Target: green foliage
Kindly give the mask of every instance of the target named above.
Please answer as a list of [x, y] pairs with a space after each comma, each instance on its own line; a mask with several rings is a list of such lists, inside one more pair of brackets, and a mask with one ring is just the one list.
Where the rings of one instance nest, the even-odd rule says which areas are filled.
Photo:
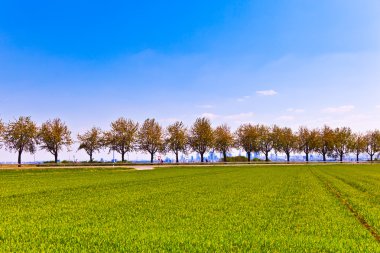
[[118, 161], [115, 163], [120, 164], [128, 164], [129, 162], [129, 164], [133, 162], [131, 162], [126, 160], [124, 161]]
[[[244, 162], [247, 163], [248, 161], [247, 157], [243, 156], [236, 156], [234, 157], [227, 157], [227, 162], [236, 163]], [[266, 161], [259, 158], [254, 158], [250, 160], [252, 161], [250, 162], [263, 162]], [[221, 157], [220, 162], [223, 162], [223, 158], [222, 159]]]
[[[58, 163], [64, 164], [73, 163], [75, 163], [73, 161], [63, 160]], [[56, 162], [53, 160], [49, 161], [44, 161], [43, 164], [53, 164]]]
[[[248, 161], [247, 157], [243, 156], [235, 156], [233, 157], [227, 157], [227, 162], [246, 162]], [[257, 162], [263, 162], [264, 160], [257, 158], [255, 158], [250, 161]], [[223, 162], [223, 158], [222, 159], [221, 157], [220, 162]]]
[[56, 162], [53, 160], [49, 161], [43, 161], [43, 164], [47, 164], [54, 163]]
[[378, 200], [380, 187], [380, 165], [368, 165], [291, 166], [256, 166], [182, 167], [157, 169], [152, 171], [136, 171], [119, 168], [60, 169], [42, 170], [22, 170], [0, 171], [0, 252], [7, 252], [122, 252], [249, 252], [380, 252], [380, 245], [347, 208], [326, 188], [326, 181], [340, 191], [342, 195], [376, 230], [380, 230], [380, 204]]
[[[227, 157], [227, 162], [246, 162], [248, 161], [247, 157], [243, 156], [235, 156], [233, 157]], [[222, 159], [221, 157], [220, 162], [223, 162], [223, 158]]]

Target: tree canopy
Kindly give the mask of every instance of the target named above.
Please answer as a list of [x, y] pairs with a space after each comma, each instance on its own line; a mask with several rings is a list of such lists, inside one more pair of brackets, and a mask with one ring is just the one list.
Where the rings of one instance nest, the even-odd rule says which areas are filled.
[[154, 120], [156, 119], [146, 119], [142, 125], [139, 131], [138, 136], [138, 144], [140, 151], [144, 151], [149, 153], [151, 157], [150, 158], [151, 163], [153, 163], [154, 155], [156, 153], [160, 151], [163, 152], [164, 150], [164, 146], [165, 142], [164, 137], [164, 133], [162, 127]]
[[311, 130], [306, 127], [301, 126], [299, 129], [298, 134], [298, 150], [305, 153], [307, 163], [309, 160], [309, 154], [316, 150], [317, 145], [318, 141], [318, 131], [314, 129]]
[[165, 143], [168, 151], [173, 151], [176, 157], [176, 163], [180, 162], [179, 161], [179, 152], [187, 153], [188, 147], [188, 136], [187, 129], [183, 123], [184, 122], [178, 121], [167, 127], [166, 132]]
[[104, 136], [105, 144], [109, 149], [111, 151], [115, 151], [121, 154], [123, 163], [125, 160], [125, 154], [132, 151], [136, 149], [137, 139], [138, 128], [139, 124], [134, 122], [135, 121], [128, 119], [124, 118], [120, 118], [115, 121], [111, 123], [111, 130], [105, 132]]
[[6, 148], [12, 151], [16, 151], [18, 154], [18, 163], [20, 167], [22, 162], [21, 157], [23, 152], [36, 153], [36, 146], [38, 142], [37, 140], [38, 130], [36, 123], [32, 121], [30, 117], [21, 116], [16, 120], [9, 122], [6, 126], [4, 130], [3, 135], [4, 143]]
[[[354, 154], [358, 162], [361, 154], [368, 154], [362, 157], [371, 161], [378, 158], [380, 151], [380, 130], [369, 131], [365, 134], [355, 133], [348, 127], [340, 127], [333, 129], [326, 125], [321, 128], [310, 128], [302, 126], [295, 133], [290, 127], [271, 126], [247, 123], [239, 125], [234, 133], [226, 123], [213, 128], [209, 119], [205, 118], [197, 118], [189, 130], [180, 120], [164, 128], [154, 119], [147, 118], [140, 127], [138, 122], [123, 117], [111, 122], [110, 130], [104, 132], [99, 128], [95, 127], [77, 136], [78, 150], [83, 150], [90, 156], [90, 162], [94, 161], [93, 156], [95, 152], [100, 152], [102, 148], [108, 148], [109, 152], [115, 151], [121, 154], [122, 161], [125, 162], [125, 154], [134, 151], [149, 153], [151, 162], [153, 162], [154, 155], [159, 152], [163, 154], [170, 152], [174, 153], [176, 162], [179, 163], [179, 153], [198, 152], [203, 163], [205, 152], [222, 152], [223, 161], [227, 161], [227, 153], [237, 151], [233, 149], [244, 149], [249, 162], [253, 153], [262, 154], [267, 162], [272, 151], [276, 154], [281, 153], [286, 155], [286, 160], [290, 161], [291, 152], [297, 154], [304, 153], [304, 158], [297, 157], [296, 160], [304, 160], [309, 161], [311, 154], [319, 154], [318, 158], [326, 162], [328, 158], [343, 161], [348, 154]], [[5, 146], [6, 150], [18, 152], [18, 161], [20, 165], [23, 152], [35, 153], [38, 146], [54, 155], [55, 162], [58, 162], [58, 154], [66, 147], [68, 151], [74, 143], [68, 126], [59, 118], [43, 122], [40, 127], [28, 117], [20, 117], [5, 125], [0, 118], [0, 147]]]
[[227, 163], [227, 152], [233, 147], [234, 143], [234, 137], [232, 133], [231, 132], [230, 127], [225, 124], [218, 126], [214, 131], [214, 146], [215, 150], [221, 152], [223, 155], [223, 161]]
[[1, 119], [0, 120], [0, 148], [2, 147], [3, 143], [4, 139], [3, 141], [4, 129], [5, 131], [5, 126]]
[[374, 161], [373, 160], [374, 155], [380, 151], [380, 131], [378, 130], [374, 130], [376, 131], [372, 131], [368, 132], [365, 138], [366, 138], [367, 145], [366, 146], [366, 151], [370, 157], [370, 161]]
[[201, 162], [204, 162], [204, 153], [210, 149], [213, 145], [214, 138], [210, 120], [204, 117], [202, 118], [197, 118], [190, 130], [189, 143], [192, 149], [200, 154], [201, 158]]
[[41, 144], [41, 149], [45, 149], [53, 155], [54, 155], [54, 160], [56, 164], [58, 161], [58, 153], [65, 147], [69, 149], [73, 142], [71, 135], [71, 131], [69, 130], [67, 125], [58, 118], [55, 119], [46, 121], [47, 122], [43, 123], [38, 133], [38, 139]]
[[86, 131], [84, 134], [80, 135], [79, 133], [77, 137], [80, 143], [78, 150], [79, 150], [83, 149], [90, 157], [90, 162], [93, 162], [93, 154], [100, 151], [104, 145], [104, 141], [103, 134], [101, 129], [96, 127], [91, 128], [93, 129]]
[[350, 152], [350, 148], [352, 144], [352, 132], [350, 128], [346, 127], [341, 127], [343, 128], [336, 128], [334, 131], [334, 151], [336, 156], [338, 156], [340, 161], [343, 161], [343, 157]]
[[274, 149], [278, 152], [282, 152], [286, 154], [287, 161], [289, 162], [290, 160], [290, 156], [291, 152], [293, 152], [297, 150], [297, 137], [293, 132], [291, 128], [285, 127], [282, 128], [277, 126], [274, 126], [272, 132], [274, 145]]
[[250, 124], [244, 124], [240, 126], [239, 127], [235, 133], [236, 138], [235, 143], [236, 141], [236, 147], [239, 148], [243, 148], [244, 150], [247, 154], [249, 163], [251, 160], [251, 153], [254, 152], [258, 152], [259, 150], [258, 139], [259, 141], [259, 134], [258, 129], [257, 127]]

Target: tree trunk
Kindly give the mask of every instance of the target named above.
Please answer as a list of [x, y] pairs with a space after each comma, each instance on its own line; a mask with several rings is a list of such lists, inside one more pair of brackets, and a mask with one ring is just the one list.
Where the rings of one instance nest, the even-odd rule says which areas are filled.
[[372, 163], [373, 159], [374, 154], [370, 154], [370, 160]]
[[[55, 163], [58, 163], [58, 152], [55, 152], [54, 155], [54, 159]], [[75, 162], [75, 161], [74, 160], [74, 162]]]
[[93, 155], [91, 151], [90, 156], [90, 163], [94, 162], [93, 161]]
[[343, 156], [344, 156], [341, 152], [340, 157], [340, 162], [343, 162]]
[[288, 152], [286, 153], [287, 159], [288, 164], [290, 161], [290, 153]]
[[153, 163], [154, 153], [150, 153], [151, 155], [151, 163]]
[[323, 153], [323, 161], [326, 162], [326, 153]]
[[356, 158], [357, 163], [359, 163], [359, 157], [360, 153], [357, 153]]
[[249, 163], [251, 160], [251, 152], [247, 152], [248, 160]]
[[309, 162], [309, 153], [307, 152], [305, 152], [306, 156], [306, 162]]
[[269, 153], [267, 152], [265, 152], [265, 161], [268, 162], [269, 160]]
[[223, 151], [223, 158], [224, 162], [227, 162], [227, 158], [226, 151]]
[[120, 153], [122, 154], [122, 162], [126, 161], [125, 160], [125, 152]]
[[178, 154], [179, 156], [178, 152], [175, 153], [176, 157], [176, 163], [180, 163], [179, 162]]
[[200, 153], [201, 159], [202, 164], [204, 161], [204, 156], [203, 158], [204, 154], [205, 153]]
[[19, 150], [18, 155], [18, 167], [21, 167], [21, 160], [22, 150]]

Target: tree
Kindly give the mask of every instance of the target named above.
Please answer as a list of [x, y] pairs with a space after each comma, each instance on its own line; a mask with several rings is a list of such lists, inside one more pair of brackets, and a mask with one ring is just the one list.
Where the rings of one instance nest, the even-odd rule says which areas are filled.
[[138, 128], [138, 124], [131, 120], [123, 118], [120, 118], [115, 121], [111, 123], [111, 131], [105, 132], [104, 136], [105, 146], [109, 147], [109, 151], [115, 151], [121, 154], [123, 163], [125, 160], [125, 154], [134, 150], [136, 145]]
[[83, 149], [90, 157], [90, 162], [93, 162], [93, 154], [100, 151], [104, 144], [104, 141], [103, 134], [100, 128], [94, 127], [92, 129], [87, 131], [82, 135], [78, 134], [78, 136], [77, 137], [80, 143], [78, 150], [79, 150]]
[[239, 127], [235, 133], [236, 139], [236, 146], [239, 147], [243, 148], [244, 150], [247, 154], [249, 163], [251, 160], [251, 153], [254, 152], [259, 152], [258, 141], [259, 135], [257, 127], [254, 126], [250, 124], [244, 124], [240, 126]]
[[58, 118], [51, 120], [49, 120], [42, 124], [40, 129], [38, 133], [38, 139], [41, 144], [41, 149], [45, 149], [53, 155], [54, 155], [54, 160], [56, 164], [58, 161], [58, 153], [65, 147], [69, 149], [73, 142], [71, 138], [71, 133], [68, 128], [67, 125]]
[[5, 126], [0, 118], [0, 148], [2, 148], [3, 139], [4, 129], [5, 131]]
[[189, 143], [191, 147], [194, 151], [199, 153], [201, 157], [201, 162], [204, 162], [204, 154], [207, 150], [213, 146], [213, 130], [211, 126], [210, 120], [204, 117], [202, 118], [197, 118], [195, 122], [191, 128], [190, 133], [189, 139]]
[[265, 161], [269, 162], [269, 154], [270, 152], [273, 148], [274, 144], [274, 140], [273, 136], [272, 129], [271, 127], [262, 125], [258, 125], [257, 127], [259, 136], [258, 141], [259, 145], [259, 149], [265, 156]]
[[350, 152], [350, 148], [352, 141], [352, 132], [350, 128], [346, 127], [341, 127], [343, 128], [336, 128], [334, 131], [334, 149], [335, 153], [339, 158], [339, 159], [342, 163], [344, 155]]
[[154, 120], [156, 119], [146, 119], [140, 129], [138, 135], [138, 142], [139, 148], [140, 150], [145, 151], [149, 153], [151, 157], [150, 161], [153, 163], [154, 154], [159, 151], [164, 151], [165, 146], [164, 135], [162, 127]]
[[318, 134], [318, 130], [310, 130], [306, 127], [300, 127], [298, 133], [297, 137], [298, 141], [298, 147], [299, 151], [304, 152], [306, 156], [306, 162], [310, 161], [309, 160], [309, 154], [313, 152], [316, 148]]
[[351, 145], [350, 146], [350, 150], [352, 150], [356, 155], [356, 161], [359, 162], [359, 155], [362, 153], [366, 152], [367, 145], [367, 141], [365, 136], [362, 134], [360, 134], [356, 133], [358, 134], [353, 134], [352, 139]]
[[273, 134], [274, 148], [277, 152], [281, 152], [285, 153], [287, 158], [287, 162], [291, 161], [290, 160], [290, 153], [293, 152], [297, 149], [297, 144], [296, 146], [297, 141], [297, 137], [296, 136], [290, 128], [286, 127], [282, 128], [274, 125], [273, 130]]
[[168, 126], [166, 130], [166, 136], [165, 140], [166, 146], [168, 150], [173, 151], [176, 157], [176, 163], [180, 162], [179, 161], [179, 152], [187, 153], [188, 139], [188, 137], [187, 130], [183, 123], [178, 121]]
[[231, 128], [224, 124], [219, 126], [214, 130], [214, 147], [216, 151], [224, 153], [223, 154], [223, 161], [227, 163], [227, 152], [233, 147], [234, 143], [234, 137], [230, 129]]
[[332, 153], [334, 149], [334, 130], [329, 127], [325, 125], [319, 132], [318, 130], [318, 135], [316, 145], [316, 151], [322, 155], [323, 156], [323, 160], [325, 163], [327, 159], [327, 155]]
[[38, 129], [36, 124], [32, 121], [30, 117], [25, 117], [21, 116], [18, 120], [11, 122], [5, 127], [3, 136], [5, 147], [10, 150], [14, 150], [14, 151], [18, 152], [18, 166], [21, 167], [21, 157], [23, 152], [35, 153], [36, 149]]
[[380, 151], [380, 132], [379, 130], [375, 130], [367, 133], [366, 138], [367, 144], [366, 151], [370, 157], [370, 160], [372, 163], [374, 155]]

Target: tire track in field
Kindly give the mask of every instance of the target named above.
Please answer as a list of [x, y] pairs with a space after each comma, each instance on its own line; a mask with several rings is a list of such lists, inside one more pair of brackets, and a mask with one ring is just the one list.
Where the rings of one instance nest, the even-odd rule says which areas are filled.
[[309, 168], [310, 173], [316, 177], [326, 188], [330, 193], [338, 199], [340, 203], [348, 209], [360, 223], [367, 231], [369, 231], [374, 238], [379, 244], [380, 242], [380, 233], [372, 226], [367, 222], [363, 215], [362, 215], [352, 206], [348, 200], [344, 198], [337, 188], [333, 186], [330, 182], [314, 172]]
[[[330, 173], [332, 172], [327, 172], [325, 171], [324, 173], [336, 179], [350, 187], [355, 190], [358, 191], [363, 194], [376, 199], [376, 201], [380, 200], [380, 194], [378, 194], [375, 192], [373, 192], [365, 188], [359, 184], [348, 180], [344, 178], [337, 175]], [[366, 182], [368, 182], [367, 180]]]

